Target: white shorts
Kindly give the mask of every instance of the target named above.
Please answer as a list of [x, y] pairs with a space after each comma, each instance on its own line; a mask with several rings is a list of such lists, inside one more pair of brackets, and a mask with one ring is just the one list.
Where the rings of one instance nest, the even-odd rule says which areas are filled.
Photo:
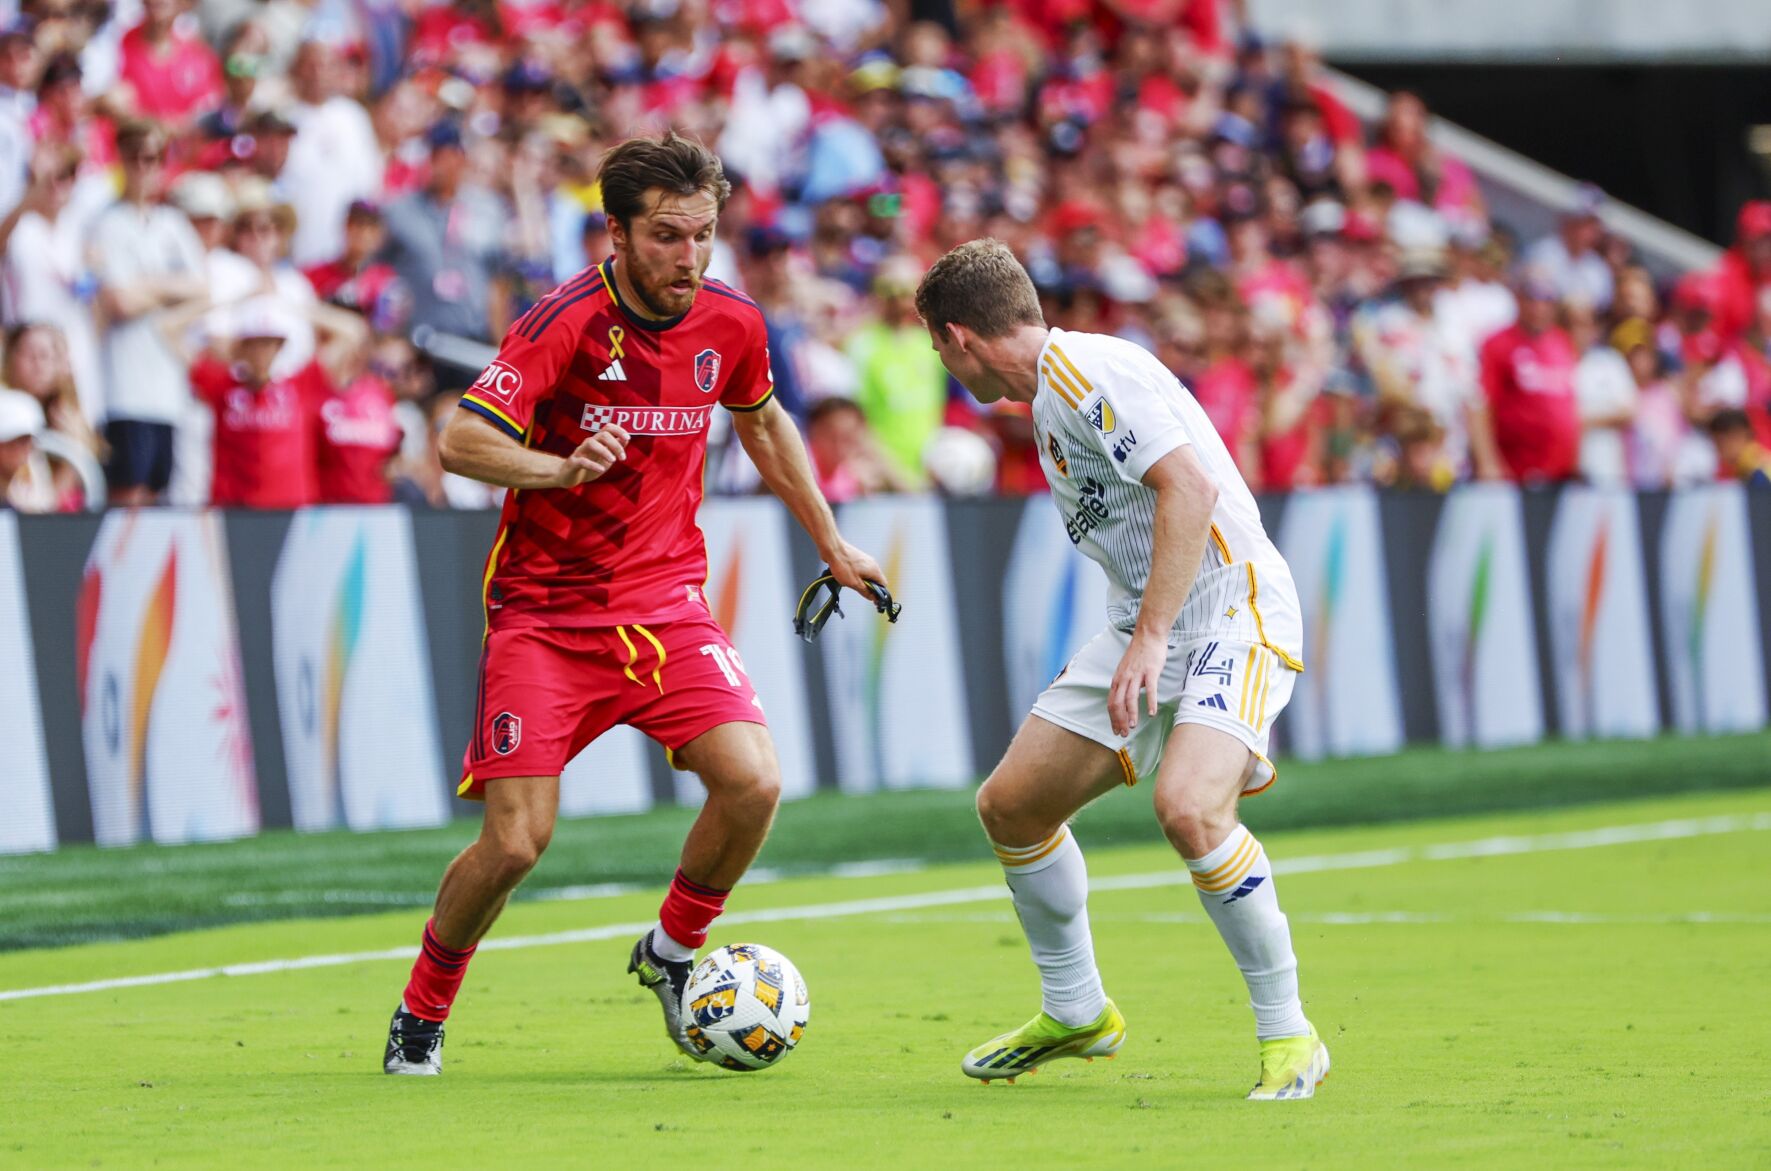
[[1054, 682], [1036, 700], [1032, 711], [1043, 719], [1101, 744], [1119, 755], [1127, 786], [1156, 773], [1173, 727], [1183, 723], [1201, 724], [1224, 732], [1244, 743], [1257, 758], [1254, 774], [1243, 789], [1245, 795], [1265, 791], [1277, 776], [1267, 754], [1272, 723], [1291, 697], [1296, 675], [1271, 648], [1241, 640], [1192, 637], [1172, 642], [1158, 690], [1158, 715], [1152, 720], [1141, 705], [1139, 724], [1127, 738], [1113, 732], [1106, 703], [1114, 674], [1130, 642], [1131, 634], [1109, 627], [1083, 647]]

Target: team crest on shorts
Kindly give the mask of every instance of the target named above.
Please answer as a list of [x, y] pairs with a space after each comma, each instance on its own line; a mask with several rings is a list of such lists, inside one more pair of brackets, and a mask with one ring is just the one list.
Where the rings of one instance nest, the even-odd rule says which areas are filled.
[[522, 722], [520, 718], [508, 712], [502, 712], [493, 719], [492, 726], [492, 748], [498, 755], [507, 755], [514, 751], [520, 744], [522, 728]]
[[716, 386], [721, 366], [721, 354], [716, 350], [710, 348], [699, 351], [694, 360], [694, 376], [697, 387], [704, 393], [711, 393]]

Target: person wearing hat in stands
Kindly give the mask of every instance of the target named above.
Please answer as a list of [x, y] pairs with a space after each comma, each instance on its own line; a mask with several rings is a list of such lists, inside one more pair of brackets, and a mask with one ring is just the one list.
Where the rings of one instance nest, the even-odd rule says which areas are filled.
[[1453, 478], [1499, 478], [1504, 476], [1478, 374], [1476, 355], [1442, 317], [1438, 297], [1449, 274], [1443, 249], [1420, 248], [1406, 251], [1401, 258], [1391, 296], [1369, 304], [1356, 315], [1353, 331], [1356, 353], [1371, 378], [1381, 404], [1388, 408], [1406, 406], [1424, 409], [1443, 438], [1440, 446]]
[[0, 509], [31, 513], [47, 513], [55, 510], [55, 493], [46, 462], [36, 450], [36, 437], [44, 428], [43, 412], [37, 401], [29, 395], [19, 391], [0, 389]]
[[252, 174], [270, 183], [280, 183], [284, 172], [296, 132], [295, 126], [279, 111], [266, 109], [255, 114], [247, 121], [247, 139], [235, 147], [235, 151], [244, 150], [244, 159]]
[[430, 174], [425, 188], [384, 208], [388, 239], [385, 255], [412, 297], [412, 322], [443, 333], [484, 342], [503, 336], [511, 320], [504, 243], [508, 212], [499, 197], [470, 182], [469, 161], [459, 126], [445, 120], [432, 126], [426, 137], [430, 152]]
[[1574, 478], [1579, 468], [1581, 425], [1574, 375], [1579, 356], [1565, 331], [1557, 324], [1558, 288], [1548, 274], [1526, 268], [1518, 280], [1519, 317], [1515, 324], [1489, 338], [1480, 351], [1481, 380], [1491, 410], [1499, 453], [1512, 480], [1527, 483], [1558, 482]]
[[1771, 285], [1771, 201], [1755, 200], [1743, 204], [1737, 219], [1735, 241], [1721, 259], [1715, 272], [1717, 293], [1715, 326], [1722, 336], [1730, 340], [1740, 335], [1752, 322], [1757, 312], [1757, 297]]
[[1604, 204], [1603, 191], [1591, 184], [1582, 184], [1577, 190], [1573, 207], [1561, 218], [1557, 232], [1537, 240], [1524, 252], [1523, 263], [1548, 279], [1557, 291], [1559, 300], [1579, 299], [1602, 313], [1609, 309], [1614, 294], [1614, 276], [1600, 249], [1606, 234], [1599, 214]]

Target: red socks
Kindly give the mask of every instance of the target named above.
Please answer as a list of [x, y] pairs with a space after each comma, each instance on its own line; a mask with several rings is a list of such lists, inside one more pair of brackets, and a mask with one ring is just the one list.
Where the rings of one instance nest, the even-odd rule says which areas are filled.
[[677, 943], [692, 950], [698, 949], [705, 944], [709, 925], [721, 914], [730, 892], [704, 886], [687, 879], [679, 867], [660, 909], [660, 924], [667, 935]]
[[403, 998], [406, 1009], [423, 1020], [438, 1022], [446, 1020], [477, 946], [461, 950], [447, 948], [438, 941], [433, 930], [434, 920], [426, 922], [420, 954], [414, 964]]

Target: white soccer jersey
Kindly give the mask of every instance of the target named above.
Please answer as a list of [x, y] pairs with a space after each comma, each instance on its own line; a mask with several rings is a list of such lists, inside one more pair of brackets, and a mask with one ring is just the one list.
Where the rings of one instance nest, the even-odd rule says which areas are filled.
[[1264, 531], [1255, 501], [1208, 417], [1187, 389], [1152, 355], [1133, 342], [1109, 336], [1052, 329], [1040, 358], [1040, 379], [1032, 410], [1042, 465], [1071, 542], [1106, 571], [1110, 583], [1109, 624], [1125, 632], [1134, 628], [1152, 563], [1156, 493], [1140, 481], [1161, 457], [1189, 443], [1218, 491], [1206, 554], [1173, 629], [1182, 638], [1203, 636], [1247, 642], [1272, 649], [1291, 670], [1301, 671], [1302, 627], [1295, 587], [1287, 565]]

